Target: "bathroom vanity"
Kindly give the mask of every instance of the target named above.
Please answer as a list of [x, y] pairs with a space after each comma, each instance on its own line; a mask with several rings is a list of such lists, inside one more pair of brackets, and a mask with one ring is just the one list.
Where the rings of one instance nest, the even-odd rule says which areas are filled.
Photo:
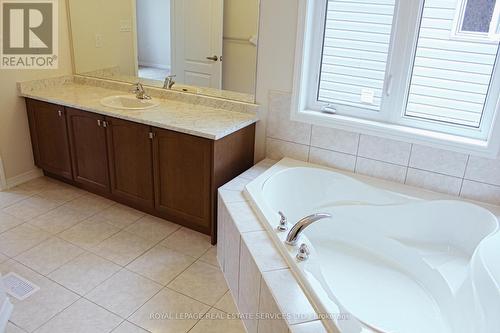
[[99, 102], [103, 96], [120, 93], [109, 89], [70, 83], [58, 87], [21, 93], [26, 99], [27, 110], [35, 163], [46, 175], [60, 180], [142, 211], [212, 236], [212, 242], [216, 244], [216, 194], [219, 187], [252, 166], [254, 157], [255, 114], [227, 111], [206, 106], [159, 99], [161, 106], [148, 110], [117, 110], [103, 106]]

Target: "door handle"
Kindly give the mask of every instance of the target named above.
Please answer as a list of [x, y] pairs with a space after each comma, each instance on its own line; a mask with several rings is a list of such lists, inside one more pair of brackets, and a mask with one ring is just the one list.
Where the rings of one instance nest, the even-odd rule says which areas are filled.
[[210, 57], [206, 57], [206, 59], [214, 61], [218, 61], [219, 59], [220, 58], [216, 55]]

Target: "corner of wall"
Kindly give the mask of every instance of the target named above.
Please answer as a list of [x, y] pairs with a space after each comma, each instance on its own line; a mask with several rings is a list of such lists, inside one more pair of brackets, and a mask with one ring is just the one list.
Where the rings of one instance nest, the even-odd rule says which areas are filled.
[[3, 162], [1, 156], [0, 157], [0, 191], [5, 190], [7, 187], [7, 183], [4, 169], [3, 164]]
[[256, 141], [256, 161], [264, 158], [266, 154], [266, 132], [269, 109], [269, 92], [273, 90], [284, 91], [292, 91], [294, 71], [296, 36], [296, 29], [298, 14], [299, 1], [295, 0], [261, 0], [260, 5], [259, 36], [259, 45], [257, 67], [256, 102], [262, 107], [259, 116], [260, 121], [257, 126]]
[[5, 186], [3, 190], [12, 188], [19, 185], [29, 181], [43, 176], [43, 174], [41, 170], [35, 167], [35, 168], [31, 170], [13, 177], [7, 178], [5, 180]]

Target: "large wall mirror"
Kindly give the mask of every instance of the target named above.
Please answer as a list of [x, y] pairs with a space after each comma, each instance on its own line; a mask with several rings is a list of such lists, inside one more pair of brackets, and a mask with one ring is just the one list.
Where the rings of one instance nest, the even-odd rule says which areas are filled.
[[[259, 0], [68, 0], [75, 73], [82, 75], [134, 83], [139, 82], [147, 85], [186, 92], [251, 102], [255, 100], [256, 71], [258, 40]], [[169, 84], [168, 78], [174, 76], [175, 85]]]

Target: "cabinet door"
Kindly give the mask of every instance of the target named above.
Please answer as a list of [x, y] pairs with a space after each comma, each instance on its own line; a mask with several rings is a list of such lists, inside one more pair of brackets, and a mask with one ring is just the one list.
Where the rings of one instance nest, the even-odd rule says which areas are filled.
[[111, 193], [132, 205], [145, 208], [154, 208], [153, 169], [151, 130], [149, 126], [113, 118], [107, 118], [107, 136], [111, 185]]
[[88, 190], [103, 191], [109, 192], [109, 175], [106, 138], [106, 130], [104, 121], [104, 117], [93, 113], [67, 108], [67, 115], [72, 155], [72, 161], [74, 180]]
[[154, 158], [155, 182], [155, 208], [166, 218], [202, 232], [209, 233], [211, 224], [210, 213], [211, 156], [212, 152], [212, 140], [160, 129], [155, 129], [154, 148], [153, 152]]
[[32, 142], [35, 160], [36, 165], [46, 171], [55, 175], [70, 179], [72, 179], [71, 161], [68, 137], [66, 117], [64, 107], [43, 102], [28, 99], [26, 102]]

